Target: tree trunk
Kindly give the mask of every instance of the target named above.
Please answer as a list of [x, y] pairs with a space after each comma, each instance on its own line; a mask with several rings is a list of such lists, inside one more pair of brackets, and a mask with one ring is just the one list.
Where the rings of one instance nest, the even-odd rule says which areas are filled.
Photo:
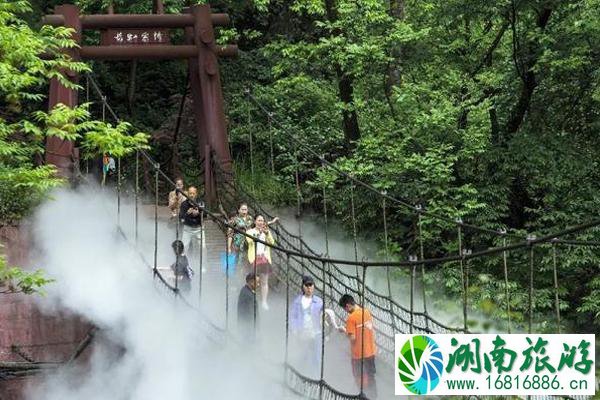
[[348, 144], [351, 144], [360, 138], [360, 133], [356, 111], [354, 110], [353, 95], [353, 79], [348, 74], [344, 74], [341, 70], [341, 68], [337, 68], [337, 72], [339, 80], [338, 86], [340, 99], [344, 103], [343, 118], [343, 127], [345, 138]]
[[[505, 128], [506, 135], [504, 139], [509, 140], [519, 129], [529, 108], [533, 93], [538, 84], [534, 70], [540, 55], [540, 47], [539, 43], [528, 42], [525, 47], [525, 54], [521, 55], [525, 60], [522, 77], [523, 83], [518, 100], [511, 110]], [[545, 8], [538, 14], [537, 26], [543, 31], [548, 22], [553, 9]], [[515, 61], [519, 55], [515, 54]]]
[[[385, 93], [388, 98], [391, 96], [392, 87], [400, 85], [401, 81], [401, 70], [402, 48], [399, 46], [392, 49], [390, 54], [393, 60], [388, 64], [387, 77], [385, 87]], [[405, 7], [404, 0], [390, 0], [390, 4], [389, 15], [398, 20], [403, 20], [405, 15]]]
[[[338, 94], [340, 99], [344, 105], [344, 111], [342, 112], [343, 122], [343, 130], [346, 141], [349, 148], [353, 148], [353, 143], [360, 138], [360, 131], [358, 123], [358, 118], [354, 108], [353, 95], [353, 77], [343, 71], [340, 65], [335, 65], [335, 68], [338, 79]], [[326, 0], [325, 2], [327, 17], [331, 23], [337, 21], [337, 12], [334, 0]], [[343, 34], [339, 30], [332, 34]]]
[[[515, 65], [523, 83], [516, 103], [510, 111], [504, 130], [504, 135], [501, 139], [500, 145], [506, 147], [511, 139], [519, 130], [529, 109], [534, 91], [539, 84], [534, 69], [541, 54], [541, 45], [533, 39], [528, 40], [522, 48], [518, 44], [518, 39], [516, 35], [516, 10], [513, 10], [512, 26], [513, 36], [513, 53]], [[514, 227], [521, 228], [525, 226], [527, 221], [526, 208], [531, 208], [535, 206], [528, 192], [526, 178], [518, 171], [511, 182], [509, 202], [509, 223]], [[537, 27], [544, 32], [552, 12], [551, 8], [544, 8], [538, 14]], [[525, 61], [519, 66], [519, 58]]]
[[128, 112], [130, 116], [133, 116], [134, 110], [135, 87], [135, 83], [137, 68], [137, 60], [133, 60], [131, 64], [130, 69], [129, 83], [127, 91], [127, 102]]

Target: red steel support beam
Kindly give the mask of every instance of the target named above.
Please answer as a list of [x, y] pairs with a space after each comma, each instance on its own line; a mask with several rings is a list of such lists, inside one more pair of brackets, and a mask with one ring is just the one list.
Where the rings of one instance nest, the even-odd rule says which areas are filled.
[[[78, 162], [78, 153], [74, 147], [74, 142], [67, 140], [63, 140], [56, 137], [48, 137], [46, 141], [45, 162], [56, 166], [58, 170], [58, 174], [63, 177], [70, 177], [73, 172], [73, 165]], [[64, 86], [55, 78], [50, 80], [49, 102], [48, 107], [51, 111], [56, 105], [61, 103], [72, 108], [76, 107], [78, 102], [77, 95], [77, 90], [71, 89]], [[74, 29], [72, 38], [78, 45], [81, 41], [81, 27], [79, 19], [79, 8], [74, 5], [67, 4], [55, 7], [55, 12], [63, 18], [66, 26]], [[74, 71], [68, 70], [65, 73], [66, 77], [73, 82], [78, 82], [78, 77]], [[71, 56], [75, 60], [79, 59], [78, 50], [75, 49], [66, 50]]]
[[[130, 45], [120, 45], [118, 46], [82, 46], [79, 52], [82, 59], [128, 60], [133, 59], [160, 60], [158, 59], [187, 59], [197, 57], [199, 53], [196, 45], [146, 45], [142, 46]], [[216, 46], [212, 49], [217, 56], [226, 57], [231, 57], [236, 56], [239, 48], [235, 45], [226, 45], [224, 46]]]
[[205, 201], [210, 208], [216, 204], [216, 194], [213, 183], [212, 158], [210, 145], [206, 144], [204, 150], [204, 163], [205, 183]]
[[194, 42], [198, 47], [199, 53], [197, 59], [203, 111], [208, 139], [208, 143], [214, 152], [221, 167], [226, 172], [231, 172], [232, 167], [228, 141], [228, 137], [224, 114], [223, 99], [217, 58], [214, 49], [216, 45], [211, 19], [210, 5], [197, 5], [189, 8], [195, 20], [194, 29]]
[[[189, 14], [100, 14], [96, 15], [84, 15], [80, 17], [82, 29], [97, 29], [120, 28], [182, 28], [194, 25], [194, 17]], [[226, 26], [230, 24], [229, 14], [217, 13], [209, 15], [213, 26]], [[54, 15], [48, 15], [42, 18], [42, 23], [47, 25], [58, 26], [65, 25], [65, 18], [61, 15], [56, 14]]]
[[198, 154], [200, 155], [205, 153], [205, 148], [208, 144], [206, 123], [206, 119], [203, 114], [204, 110], [202, 95], [200, 84], [199, 72], [197, 58], [197, 47], [194, 43], [194, 32], [192, 27], [185, 27], [185, 43], [194, 47], [196, 52], [193, 57], [190, 57], [188, 61], [189, 76], [190, 82], [190, 92], [192, 96], [192, 108], [194, 116], [194, 120], [198, 146]]

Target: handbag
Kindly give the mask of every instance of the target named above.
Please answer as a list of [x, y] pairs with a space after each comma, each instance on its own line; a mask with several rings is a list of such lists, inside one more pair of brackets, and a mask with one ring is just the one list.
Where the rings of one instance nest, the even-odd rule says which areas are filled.
[[237, 264], [237, 254], [233, 253], [223, 252], [221, 254], [221, 262], [222, 272], [232, 277], [235, 273]]

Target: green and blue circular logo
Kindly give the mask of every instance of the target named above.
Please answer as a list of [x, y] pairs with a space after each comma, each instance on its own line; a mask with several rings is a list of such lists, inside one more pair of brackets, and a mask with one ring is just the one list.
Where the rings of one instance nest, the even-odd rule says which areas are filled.
[[427, 336], [421, 335], [411, 337], [403, 346], [399, 354], [398, 361], [399, 378], [406, 388], [411, 392], [418, 395], [423, 395], [429, 393], [439, 384], [443, 370], [443, 355], [437, 343]]

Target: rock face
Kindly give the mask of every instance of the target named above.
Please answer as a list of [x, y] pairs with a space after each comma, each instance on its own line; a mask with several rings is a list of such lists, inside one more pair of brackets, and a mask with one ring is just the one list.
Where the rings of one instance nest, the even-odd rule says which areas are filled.
[[[53, 315], [44, 314], [36, 307], [33, 297], [19, 294], [0, 294], [0, 363], [9, 361], [18, 362], [30, 361], [43, 362], [62, 362], [68, 359], [85, 336], [90, 328], [90, 324], [75, 315], [60, 311]], [[30, 243], [26, 228], [10, 227], [0, 227], [0, 242], [4, 246], [3, 250], [10, 265], [26, 266], [28, 259], [28, 250]], [[28, 385], [33, 385], [41, 378], [34, 376], [29, 376], [13, 378], [3, 380], [0, 368], [0, 400], [17, 400], [24, 399], [24, 388]]]

